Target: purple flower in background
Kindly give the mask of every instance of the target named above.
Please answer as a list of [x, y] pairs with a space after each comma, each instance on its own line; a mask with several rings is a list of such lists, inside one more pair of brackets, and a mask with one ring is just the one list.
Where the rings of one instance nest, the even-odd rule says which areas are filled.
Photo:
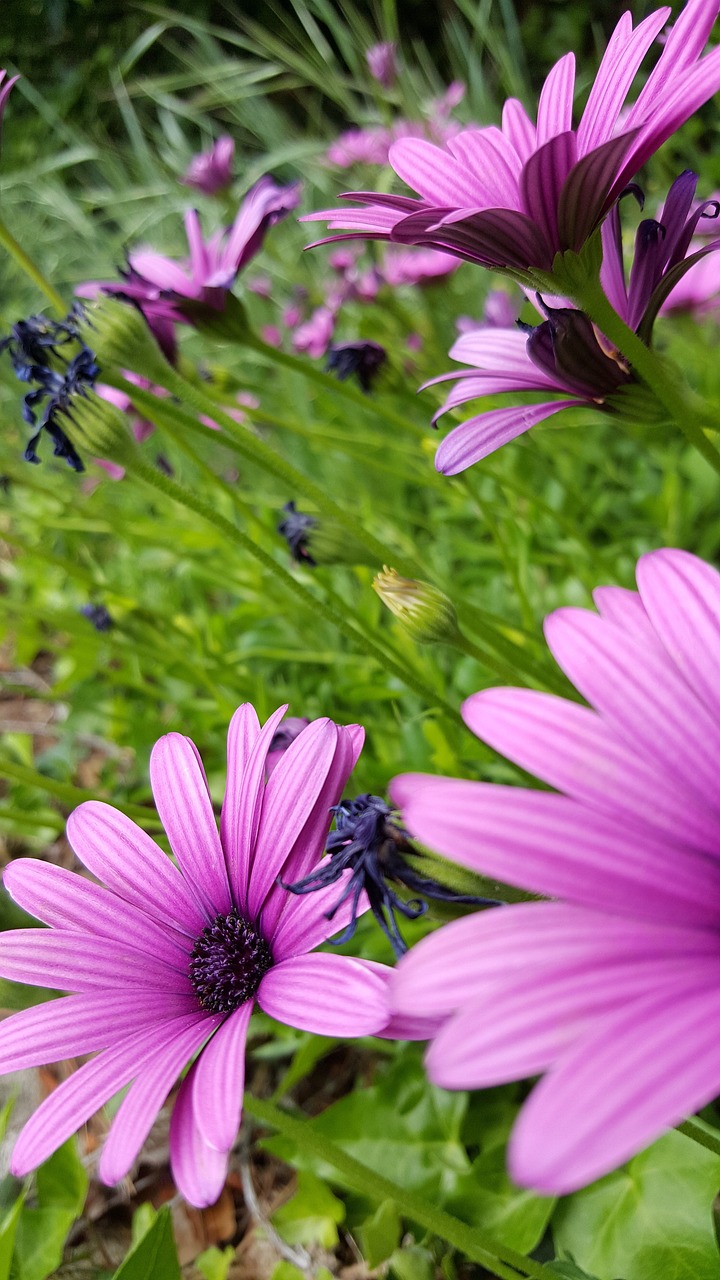
[[397, 74], [397, 52], [395, 43], [390, 41], [375, 44], [366, 50], [366, 61], [371, 74], [376, 81], [385, 89], [390, 89], [394, 84]]
[[200, 153], [194, 156], [182, 181], [186, 185], [209, 195], [213, 195], [227, 188], [232, 183], [232, 168], [235, 150], [234, 138], [223, 134], [213, 145], [209, 151]]
[[293, 334], [292, 341], [295, 352], [307, 354], [312, 358], [318, 358], [325, 354], [332, 339], [336, 322], [336, 311], [327, 306], [321, 306], [312, 313], [308, 320], [299, 326]]
[[294, 500], [291, 500], [282, 507], [284, 514], [283, 519], [277, 524], [277, 532], [286, 539], [292, 557], [297, 563], [304, 564], [310, 567], [316, 567], [317, 562], [314, 558], [309, 548], [309, 536], [311, 532], [318, 524], [317, 518], [311, 515], [298, 510]]
[[546, 637], [555, 658], [590, 706], [528, 689], [488, 689], [468, 699], [462, 713], [476, 735], [551, 787], [555, 792], [409, 774], [393, 781], [392, 795], [412, 836], [472, 869], [554, 900], [515, 905], [450, 924], [419, 944], [400, 964], [392, 989], [395, 1007], [447, 1019], [427, 1054], [428, 1074], [443, 1088], [482, 1088], [547, 1072], [522, 1109], [508, 1149], [513, 1180], [548, 1194], [567, 1194], [610, 1171], [720, 1093], [720, 813], [717, 778], [720, 732], [720, 574], [701, 560], [681, 550], [663, 549], [641, 557], [637, 567], [638, 592], [605, 586], [594, 593], [600, 616], [586, 609], [563, 608], [546, 619]]
[[718, 11], [717, 0], [690, 0], [670, 31], [658, 60], [633, 105], [624, 106], [640, 64], [672, 14], [669, 8], [658, 9], [633, 29], [631, 15], [625, 12], [613, 31], [577, 128], [572, 123], [575, 74], [574, 54], [564, 55], [549, 73], [540, 96], [536, 122], [532, 121], [519, 101], [511, 98], [504, 106], [502, 127], [465, 128], [439, 146], [416, 136], [394, 142], [388, 156], [394, 171], [420, 197], [351, 191], [346, 197], [362, 205], [356, 209], [334, 209], [306, 216], [306, 220], [325, 220], [342, 234], [329, 239], [360, 237], [429, 246], [493, 268], [550, 270], [557, 251], [579, 251], [639, 169], [690, 116], [720, 88], [720, 46], [701, 57]]
[[4, 69], [0, 69], [0, 132], [2, 127], [2, 121], [5, 108], [13, 87], [20, 77], [16, 75], [7, 79], [7, 71]]
[[[442, 442], [435, 457], [438, 471], [455, 475], [554, 414], [568, 408], [581, 406], [617, 411], [621, 406], [611, 398], [635, 379], [631, 369], [582, 312], [569, 307], [552, 308], [539, 301], [547, 320], [535, 328], [475, 330], [462, 336], [451, 349], [450, 356], [474, 367], [466, 373], [443, 375], [434, 382], [455, 378], [458, 382], [433, 420], [451, 409], [479, 397], [504, 393], [544, 393], [552, 397], [542, 402], [491, 410], [474, 416], [456, 427]], [[687, 254], [700, 219], [717, 217], [719, 206], [715, 200], [693, 207], [697, 176], [688, 170], [673, 183], [658, 219], [643, 219], [637, 230], [633, 262], [628, 281], [624, 269], [619, 211], [617, 204], [603, 226], [603, 263], [600, 277], [611, 304], [648, 345], [658, 311], [691, 266], [720, 248], [719, 238]]]
[[190, 254], [188, 261], [178, 262], [147, 248], [130, 252], [123, 282], [95, 282], [81, 286], [76, 292], [81, 296], [96, 296], [98, 290], [123, 297], [139, 306], [161, 345], [160, 335], [170, 329], [174, 341], [173, 324], [193, 322], [194, 309], [201, 305], [220, 312], [224, 309], [227, 295], [238, 274], [259, 251], [269, 228], [295, 208], [300, 198], [300, 184], [281, 187], [267, 175], [251, 189], [243, 201], [232, 226], [204, 239], [197, 211], [189, 210], [185, 216], [185, 226]]
[[286, 716], [282, 721], [270, 744], [266, 761], [266, 776], [269, 777], [290, 745], [307, 726], [310, 722], [307, 718]]
[[393, 247], [388, 248], [384, 256], [380, 274], [385, 283], [393, 287], [405, 285], [420, 285], [445, 276], [457, 269], [460, 264], [455, 256], [430, 249]]
[[[718, 311], [720, 307], [720, 257], [714, 254], [696, 262], [673, 288], [672, 292], [660, 308], [661, 315], [673, 312], [688, 312], [699, 318]], [[705, 246], [696, 240], [693, 247], [698, 250]]]
[[349, 168], [356, 164], [383, 164], [387, 162], [389, 150], [393, 140], [392, 132], [381, 125], [367, 128], [356, 128], [346, 131], [339, 135], [327, 150], [326, 159], [332, 164], [340, 168]]
[[261, 728], [253, 708], [246, 704], [233, 715], [228, 736], [228, 777], [219, 834], [203, 768], [194, 743], [178, 732], [162, 737], [151, 754], [151, 779], [157, 807], [178, 866], [125, 815], [103, 803], [85, 802], [68, 819], [68, 836], [79, 858], [101, 883], [31, 858], [17, 860], [4, 870], [4, 884], [15, 900], [52, 927], [46, 930], [11, 930], [0, 935], [0, 974], [75, 994], [18, 1013], [0, 1024], [0, 1070], [8, 1071], [97, 1052], [45, 1100], [21, 1132], [12, 1155], [11, 1168], [20, 1178], [42, 1162], [112, 1096], [129, 1086], [110, 1127], [99, 1164], [100, 1179], [112, 1185], [131, 1169], [156, 1115], [189, 1060], [195, 1059], [178, 1090], [170, 1128], [170, 1160], [177, 1187], [197, 1207], [214, 1203], [222, 1188], [241, 1116], [246, 1033], [255, 1002], [269, 1015], [301, 1029], [337, 1037], [374, 1034], [387, 1026], [389, 969], [344, 956], [308, 953], [349, 922], [348, 912], [330, 924], [325, 915], [337, 893], [319, 893], [308, 904], [291, 897], [277, 881], [305, 876], [322, 856], [331, 816], [362, 746], [363, 730], [322, 719], [309, 724], [289, 746], [266, 782], [266, 760], [286, 708], [280, 707]]

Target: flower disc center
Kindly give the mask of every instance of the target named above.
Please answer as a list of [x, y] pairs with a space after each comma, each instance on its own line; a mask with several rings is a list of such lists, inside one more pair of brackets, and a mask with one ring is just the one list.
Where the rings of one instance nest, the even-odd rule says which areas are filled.
[[269, 944], [251, 924], [234, 908], [227, 914], [217, 916], [203, 931], [196, 940], [190, 959], [189, 974], [194, 990], [202, 1007], [211, 1012], [229, 1013], [254, 996], [265, 973], [272, 967], [273, 959]]

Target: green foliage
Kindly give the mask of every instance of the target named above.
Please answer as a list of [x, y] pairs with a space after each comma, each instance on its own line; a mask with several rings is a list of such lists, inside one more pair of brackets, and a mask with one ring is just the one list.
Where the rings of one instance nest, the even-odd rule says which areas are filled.
[[35, 1179], [35, 1199], [32, 1205], [22, 1204], [15, 1226], [14, 1249], [12, 1257], [12, 1280], [46, 1280], [61, 1263], [65, 1241], [72, 1224], [82, 1211], [87, 1193], [88, 1177], [78, 1156], [76, 1139], [71, 1139], [58, 1149], [37, 1171]]
[[279, 1207], [272, 1216], [272, 1221], [279, 1234], [290, 1244], [307, 1244], [316, 1243], [329, 1250], [335, 1247], [338, 1241], [337, 1226], [345, 1220], [345, 1206], [329, 1189], [325, 1183], [311, 1172], [306, 1170], [298, 1173], [297, 1189], [289, 1200]]
[[358, 1232], [364, 1257], [370, 1268], [376, 1267], [390, 1257], [398, 1246], [402, 1232], [401, 1222], [396, 1205], [392, 1200], [386, 1200], [380, 1204], [374, 1214], [363, 1223]]
[[559, 1252], [566, 1253], [602, 1280], [658, 1280], [716, 1280], [720, 1261], [713, 1225], [712, 1207], [720, 1182], [720, 1159], [677, 1132], [670, 1132], [619, 1170], [563, 1201], [553, 1219], [553, 1233]]
[[199, 1271], [206, 1280], [226, 1280], [235, 1255], [234, 1249], [228, 1246], [223, 1251], [213, 1246], [197, 1256], [194, 1263], [195, 1268]]
[[156, 1216], [148, 1228], [135, 1243], [121, 1265], [115, 1273], [114, 1280], [158, 1280], [180, 1280], [181, 1274], [173, 1234], [170, 1210], [164, 1207]]

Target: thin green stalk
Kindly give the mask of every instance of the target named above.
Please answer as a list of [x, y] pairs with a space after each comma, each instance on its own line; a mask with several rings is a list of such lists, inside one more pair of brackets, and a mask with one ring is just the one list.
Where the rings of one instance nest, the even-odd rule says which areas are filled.
[[0, 219], [0, 246], [4, 247], [20, 268], [33, 282], [37, 286], [60, 317], [64, 317], [67, 313], [68, 308], [63, 299], [18, 242], [4, 223]]
[[359, 645], [383, 667], [398, 678], [430, 705], [442, 710], [454, 723], [464, 725], [462, 718], [456, 708], [439, 696], [410, 669], [388, 653], [378, 643], [349, 623], [346, 609], [343, 614], [312, 592], [280, 565], [271, 555], [207, 503], [148, 465], [136, 454], [131, 459], [124, 459], [127, 470], [149, 485], [207, 520], [224, 538], [237, 545], [256, 559], [311, 611], [321, 614], [355, 645]]
[[574, 285], [572, 297], [576, 303], [628, 361], [639, 376], [649, 387], [691, 444], [698, 450], [713, 469], [720, 475], [720, 454], [705, 433], [705, 427], [717, 428], [716, 422], [709, 422], [696, 396], [683, 386], [683, 381], [677, 370], [673, 372], [637, 335], [616, 312], [605, 295], [598, 279], [586, 278]]
[[257, 1120], [296, 1142], [301, 1149], [333, 1166], [354, 1190], [378, 1203], [391, 1199], [402, 1214], [451, 1245], [470, 1260], [480, 1264], [503, 1280], [519, 1280], [524, 1277], [533, 1280], [548, 1280], [548, 1269], [470, 1226], [414, 1193], [407, 1191], [349, 1155], [333, 1141], [320, 1134], [305, 1121], [290, 1115], [275, 1105], [245, 1093], [244, 1109]]
[[675, 1126], [677, 1131], [689, 1137], [699, 1145], [710, 1151], [714, 1154], [720, 1156], [720, 1131], [714, 1130], [694, 1117]]
[[[3, 753], [0, 757], [0, 774], [45, 791], [56, 797], [64, 804], [74, 808], [85, 801], [98, 799], [94, 792], [77, 787], [72, 784], [60, 782], [12, 760]], [[124, 813], [145, 828], [160, 829], [161, 824], [153, 810], [125, 802], [121, 806]]]

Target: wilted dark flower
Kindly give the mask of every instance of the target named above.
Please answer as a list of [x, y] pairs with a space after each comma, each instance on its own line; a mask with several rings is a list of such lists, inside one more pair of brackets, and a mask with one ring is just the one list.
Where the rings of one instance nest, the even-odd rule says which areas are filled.
[[327, 371], [335, 373], [339, 380], [344, 381], [354, 374], [362, 390], [366, 393], [370, 391], [372, 383], [387, 358], [384, 348], [379, 344], [370, 340], [334, 345], [330, 348], [326, 365]]
[[308, 548], [308, 534], [318, 523], [315, 517], [309, 515], [296, 510], [295, 502], [291, 500], [284, 505], [285, 518], [278, 524], [277, 531], [287, 540], [292, 556], [297, 562], [314, 567], [316, 563]]
[[88, 604], [81, 607], [79, 611], [93, 626], [99, 632], [106, 632], [112, 629], [114, 625], [114, 621], [105, 606], [101, 604]]
[[[38, 463], [37, 445], [41, 434], [44, 430], [54, 442], [54, 456], [64, 458], [73, 469], [79, 472], [84, 469], [81, 459], [58, 420], [61, 415], [71, 416], [72, 400], [94, 386], [99, 370], [95, 355], [80, 339], [77, 327], [78, 313], [73, 309], [63, 322], [56, 322], [42, 316], [32, 316], [15, 324], [9, 337], [0, 342], [0, 353], [7, 350], [16, 375], [21, 382], [34, 384], [34, 389], [25, 394], [22, 413], [25, 422], [39, 428], [26, 446], [24, 456], [27, 461]], [[63, 349], [71, 343], [80, 348], [70, 359], [66, 356]], [[44, 403], [39, 421], [37, 408]]]
[[[354, 935], [361, 896], [365, 892], [373, 914], [399, 957], [406, 952], [407, 947], [400, 933], [395, 912], [413, 920], [424, 914], [428, 905], [423, 899], [470, 905], [497, 905], [488, 899], [457, 893], [428, 876], [421, 875], [407, 861], [407, 855], [422, 856], [410, 840], [408, 832], [398, 823], [396, 813], [378, 796], [363, 794], [352, 800], [344, 800], [334, 808], [336, 829], [328, 835], [325, 848], [328, 855], [311, 874], [293, 884], [283, 885], [292, 893], [305, 894], [320, 890], [338, 881], [347, 869], [353, 871], [338, 900], [326, 916], [331, 919], [342, 904], [351, 897], [351, 917], [349, 925], [338, 941], [346, 942]], [[396, 893], [389, 882], [403, 886], [421, 897], [405, 900]]]

